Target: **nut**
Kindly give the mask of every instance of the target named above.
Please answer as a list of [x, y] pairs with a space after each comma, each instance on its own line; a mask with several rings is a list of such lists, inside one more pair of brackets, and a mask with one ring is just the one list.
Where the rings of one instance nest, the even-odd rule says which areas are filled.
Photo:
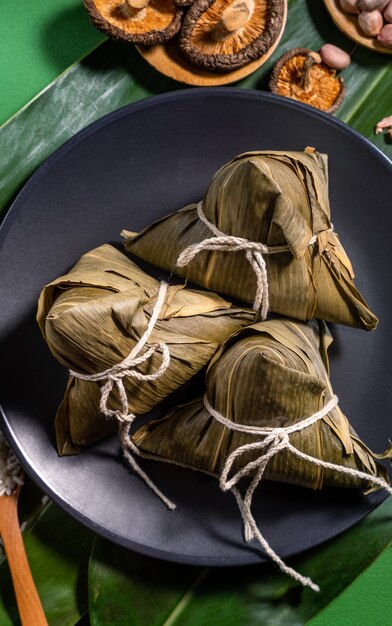
[[385, 24], [379, 34], [377, 35], [377, 39], [381, 44], [387, 48], [391, 48], [392, 50], [392, 24]]
[[357, 2], [357, 6], [360, 11], [364, 11], [368, 12], [377, 9], [381, 12], [389, 1], [390, 0], [358, 0]]
[[392, 0], [390, 0], [387, 4], [383, 12], [383, 16], [386, 21], [391, 23], [392, 21]]
[[388, 130], [389, 131], [392, 127], [392, 115], [389, 116], [384, 118], [378, 122], [375, 128], [375, 135], [382, 134], [384, 130]]
[[351, 61], [349, 54], [340, 48], [332, 44], [324, 44], [320, 49], [319, 53], [324, 63], [330, 67], [337, 70], [341, 70], [349, 66]]
[[359, 10], [357, 6], [357, 0], [339, 0], [340, 5], [343, 11], [353, 14], [359, 14]]
[[378, 35], [383, 27], [383, 19], [380, 11], [376, 9], [372, 11], [361, 12], [358, 17], [358, 22], [360, 27], [364, 34], [370, 36], [374, 36]]

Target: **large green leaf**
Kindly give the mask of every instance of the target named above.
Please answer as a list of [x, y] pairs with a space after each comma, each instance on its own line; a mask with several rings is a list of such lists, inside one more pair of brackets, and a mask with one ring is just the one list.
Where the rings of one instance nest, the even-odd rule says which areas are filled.
[[116, 624], [116, 626], [160, 626], [168, 618], [177, 613], [182, 606], [188, 602], [192, 595], [192, 589], [197, 587], [207, 571], [201, 568], [180, 566], [129, 552], [105, 540], [96, 538], [90, 562], [89, 575], [89, 590], [90, 618], [92, 626], [102, 626], [106, 624]]
[[365, 570], [385, 547], [391, 545], [392, 498], [390, 498], [364, 520], [348, 532], [305, 554], [290, 560], [291, 565], [305, 575], [311, 576], [321, 586], [321, 592], [317, 594], [277, 571], [270, 565], [229, 568], [203, 569], [171, 564], [127, 552], [117, 546], [101, 539], [96, 540], [90, 563], [89, 583], [90, 591], [90, 617], [92, 626], [173, 626], [270, 626], [302, 625], [333, 599]]
[[[54, 504], [50, 502], [45, 506], [36, 520], [24, 533], [24, 542], [33, 577], [48, 621], [49, 626], [72, 626], [87, 612], [87, 581], [88, 561], [94, 535]], [[0, 626], [12, 626], [18, 623], [18, 614], [6, 560], [4, 558], [0, 565]]]
[[[130, 102], [171, 90], [185, 87], [157, 73], [141, 58], [133, 47], [120, 42], [107, 41], [99, 48], [52, 83], [41, 95], [0, 128], [0, 206], [4, 208], [29, 175], [59, 146], [78, 131], [102, 116]], [[373, 130], [376, 123], [380, 118], [390, 113], [391, 101], [388, 85], [392, 80], [392, 66], [389, 55], [375, 54], [367, 50], [356, 48], [352, 56], [353, 63], [343, 74], [346, 80], [348, 95], [338, 115], [370, 139], [392, 157], [392, 145], [387, 143], [384, 136], [375, 136]], [[349, 51], [354, 49], [353, 43], [342, 35], [332, 23], [321, 1], [291, 0], [289, 4], [288, 22], [282, 39], [276, 51], [264, 66], [242, 81], [236, 87], [267, 89], [272, 64], [289, 48], [302, 45], [318, 49], [322, 43], [328, 40], [340, 45]]]
[[83, 61], [73, 67], [55, 81], [35, 100], [0, 128], [0, 144], [3, 148], [0, 152], [0, 206], [4, 207], [29, 175], [58, 147], [77, 132], [92, 122], [109, 112], [129, 102], [150, 95], [150, 91], [137, 83], [130, 72], [132, 56], [139, 62], [138, 53], [123, 44], [110, 41], [104, 44]]
[[[318, 595], [294, 588], [292, 581], [273, 572], [271, 567], [261, 567], [208, 571], [162, 564], [127, 552], [99, 539], [90, 565], [90, 601], [93, 624], [157, 624], [190, 626], [286, 624], [302, 624], [329, 602], [366, 567], [391, 540], [390, 522], [382, 517], [391, 515], [391, 505], [388, 501], [359, 526], [336, 540], [292, 562], [293, 566], [313, 576], [324, 590]], [[27, 178], [58, 146], [93, 121], [127, 103], [184, 86], [160, 75], [147, 65], [132, 46], [108, 40], [97, 50], [63, 74], [38, 97], [0, 128], [0, 207], [4, 209]], [[288, 48], [303, 45], [317, 50], [324, 41], [331, 41], [352, 53], [352, 65], [343, 72], [347, 87], [347, 97], [337, 115], [371, 140], [392, 157], [392, 144], [387, 143], [385, 136], [375, 136], [373, 130], [377, 120], [391, 113], [392, 64], [389, 57], [358, 48], [333, 25], [321, 0], [290, 0], [288, 21], [282, 41], [268, 62], [256, 72], [236, 85], [240, 88], [267, 89], [271, 66]], [[74, 624], [82, 615], [86, 607], [87, 592], [78, 586], [78, 572], [83, 569], [91, 535], [55, 507], [49, 508], [26, 537], [29, 555], [50, 624]], [[0, 568], [2, 594], [0, 598], [0, 624], [15, 623], [15, 608], [2, 564]], [[119, 605], [118, 612], [111, 614], [127, 621], [109, 621], [114, 597]], [[121, 585], [122, 595], [116, 592], [116, 585]], [[350, 568], [343, 567], [349, 561]]]
[[[351, 585], [332, 603], [309, 622], [309, 626], [331, 626], [332, 624], [340, 626], [352, 626], [354, 616], [356, 616], [355, 622], [356, 626], [383, 626], [389, 623], [392, 613], [392, 598], [389, 574], [392, 570], [392, 547], [388, 547], [377, 559], [372, 566], [363, 573], [355, 584]], [[376, 583], [377, 587], [377, 611], [374, 610], [374, 603], [371, 599], [371, 593]]]
[[70, 65], [84, 56], [105, 39], [104, 35], [92, 27], [81, 0], [58, 0], [51, 2], [44, 0], [18, 0], [18, 2], [0, 2], [1, 51], [0, 94], [1, 94], [0, 123], [6, 120]]

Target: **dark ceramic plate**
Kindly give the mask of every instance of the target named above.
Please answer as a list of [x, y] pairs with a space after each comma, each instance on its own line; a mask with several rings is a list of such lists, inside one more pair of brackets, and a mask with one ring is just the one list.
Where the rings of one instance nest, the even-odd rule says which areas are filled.
[[[238, 153], [258, 149], [302, 149], [309, 144], [330, 155], [330, 188], [333, 222], [351, 256], [358, 285], [381, 320], [378, 330], [369, 333], [342, 327], [333, 327], [332, 380], [343, 409], [362, 438], [375, 450], [384, 449], [391, 432], [391, 366], [390, 362], [392, 294], [390, 281], [392, 216], [385, 201], [392, 184], [392, 165], [382, 153], [344, 124], [315, 110], [268, 94], [223, 88], [180, 91], [133, 104], [100, 120], [62, 146], [31, 178], [13, 204], [3, 224], [0, 235], [1, 290], [0, 313], [2, 425], [23, 466], [44, 491], [80, 521], [102, 535], [136, 551], [174, 561], [194, 564], [233, 565], [260, 561], [260, 550], [243, 542], [240, 514], [232, 494], [222, 494], [215, 479], [151, 462], [144, 465], [164, 492], [179, 505], [172, 513], [122, 464], [115, 436], [75, 457], [59, 458], [55, 450], [53, 419], [65, 387], [66, 373], [50, 354], [35, 324], [36, 302], [42, 286], [67, 270], [86, 251], [107, 241], [120, 242], [120, 229], [138, 230], [153, 220], [200, 198], [214, 170]], [[366, 497], [355, 490], [327, 489], [317, 493], [300, 488], [266, 483], [259, 488], [253, 509], [260, 528], [277, 553], [285, 557], [315, 546], [355, 524], [386, 497], [381, 493]]]

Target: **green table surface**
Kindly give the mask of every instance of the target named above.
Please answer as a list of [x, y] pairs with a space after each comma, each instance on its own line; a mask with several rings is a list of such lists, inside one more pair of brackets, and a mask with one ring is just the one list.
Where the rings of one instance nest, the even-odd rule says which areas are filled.
[[[0, 27], [1, 31], [0, 48], [0, 123], [4, 123], [26, 105], [69, 67], [104, 41], [105, 37], [91, 26], [80, 0], [19, 0], [8, 4], [4, 0], [0, 5]], [[341, 594], [309, 622], [314, 626], [368, 626], [389, 624], [392, 620], [392, 549], [389, 548]], [[374, 55], [373, 64], [379, 64], [384, 73], [374, 79], [368, 79], [377, 99], [377, 81], [383, 94], [390, 89], [390, 106], [385, 115], [392, 113], [392, 95], [391, 72], [387, 73], [387, 59], [382, 55]], [[361, 115], [362, 94], [348, 120], [354, 127], [357, 118]], [[362, 56], [356, 69], [355, 78], [366, 69], [364, 65], [369, 56]], [[160, 84], [161, 76], [151, 71], [152, 80]], [[384, 141], [380, 146], [390, 156], [390, 146]], [[306, 38], [304, 33], [296, 45], [307, 45]], [[345, 39], [346, 49], [354, 48], [352, 43]], [[378, 120], [369, 120], [369, 129]], [[233, 575], [242, 576], [239, 569]], [[172, 86], [168, 80], [168, 90]], [[312, 8], [313, 13], [319, 9]]]

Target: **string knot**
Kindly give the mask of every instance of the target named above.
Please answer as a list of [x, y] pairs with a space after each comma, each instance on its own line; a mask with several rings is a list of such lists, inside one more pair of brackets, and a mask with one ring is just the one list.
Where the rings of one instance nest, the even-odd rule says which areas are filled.
[[[290, 434], [307, 428], [325, 416], [337, 406], [338, 398], [334, 395], [325, 405], [322, 409], [290, 426], [273, 428], [267, 427], [260, 427], [236, 423], [221, 414], [213, 408], [205, 394], [203, 401], [209, 413], [221, 424], [232, 430], [264, 438], [241, 446], [231, 452], [224, 463], [220, 478], [220, 486], [223, 491], [231, 490], [235, 496], [244, 522], [244, 537], [247, 542], [255, 537], [265, 552], [278, 566], [280, 570], [314, 591], [319, 591], [319, 587], [308, 577], [303, 576], [292, 568], [288, 567], [271, 547], [258, 528], [251, 509], [254, 492], [262, 479], [267, 465], [276, 454], [283, 450], [288, 450], [298, 457], [310, 463], [361, 478], [383, 488], [392, 494], [392, 489], [385, 480], [361, 471], [326, 462], [301, 452], [290, 443]], [[236, 459], [246, 453], [251, 453], [257, 451], [261, 452], [255, 459], [247, 463], [229, 479], [229, 474]], [[250, 476], [250, 482], [243, 498], [237, 486], [241, 479]]]
[[135, 419], [135, 415], [131, 413], [124, 414], [119, 411], [118, 411], [116, 415], [119, 423], [126, 425], [127, 424], [131, 425]]
[[111, 381], [116, 384], [116, 383], [120, 381], [124, 375], [124, 373], [122, 372], [114, 373], [114, 372], [110, 374], [109, 374], [107, 379]]
[[279, 448], [287, 447], [287, 445], [289, 442], [289, 436], [288, 434], [284, 428], [277, 428], [274, 433], [273, 444], [275, 446], [279, 446]]
[[[171, 509], [175, 508], [174, 504], [162, 493], [145, 473], [133, 457], [131, 453], [139, 454], [137, 447], [133, 444], [129, 432], [136, 415], [129, 413], [128, 399], [123, 380], [127, 377], [134, 378], [142, 382], [155, 380], [164, 374], [170, 363], [170, 352], [165, 342], [158, 342], [142, 352], [153, 330], [165, 300], [168, 286], [167, 282], [161, 281], [157, 299], [146, 330], [143, 335], [128, 355], [123, 361], [104, 371], [96, 374], [86, 375], [70, 370], [70, 374], [82, 380], [94, 382], [103, 382], [101, 388], [100, 409], [101, 413], [108, 417], [114, 417], [118, 420], [121, 446], [125, 457], [133, 469], [165, 504]], [[157, 370], [150, 374], [143, 374], [134, 368], [150, 359], [158, 350], [162, 353], [162, 360]], [[121, 408], [114, 410], [109, 408], [108, 403], [114, 387], [117, 388]]]
[[[197, 214], [199, 218], [213, 233], [214, 237], [205, 239], [198, 243], [190, 245], [181, 252], [177, 259], [176, 263], [178, 267], [184, 267], [190, 263], [201, 251], [244, 252], [247, 260], [252, 268], [256, 278], [256, 291], [253, 304], [253, 308], [258, 314], [261, 320], [266, 320], [269, 309], [269, 290], [267, 268], [266, 262], [262, 255], [267, 255], [286, 252], [291, 252], [291, 248], [287, 244], [271, 246], [266, 245], [260, 242], [256, 242], [240, 237], [226, 235], [214, 224], [208, 220], [203, 211], [203, 205], [202, 201], [197, 204]], [[308, 242], [308, 246], [314, 244], [318, 240], [315, 234]]]

